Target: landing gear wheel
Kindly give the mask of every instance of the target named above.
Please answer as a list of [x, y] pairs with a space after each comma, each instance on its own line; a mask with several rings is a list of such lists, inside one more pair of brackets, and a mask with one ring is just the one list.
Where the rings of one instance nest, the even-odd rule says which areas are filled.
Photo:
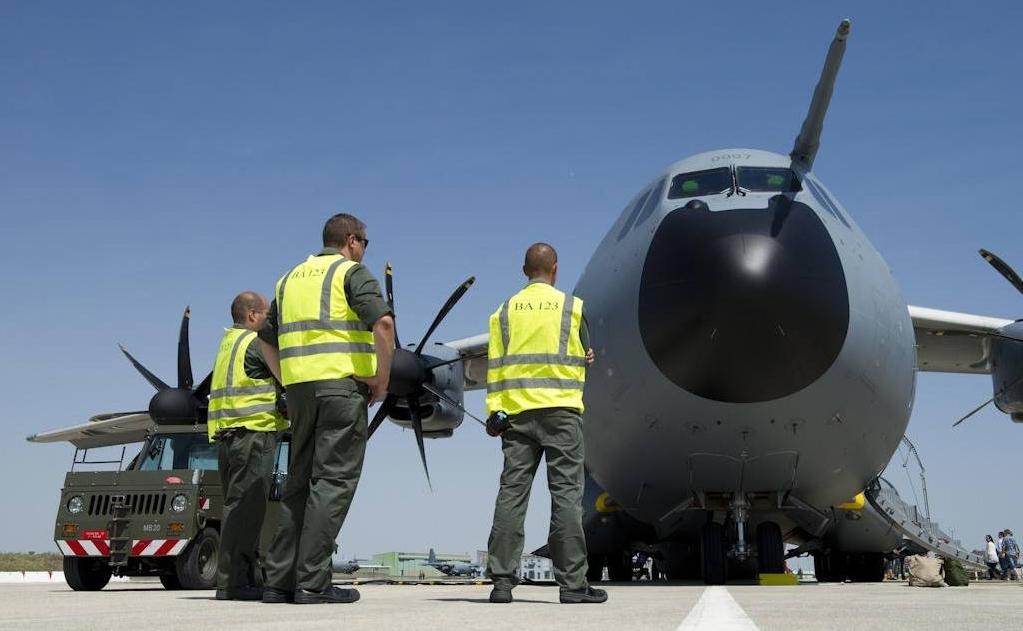
[[701, 534], [701, 566], [704, 582], [709, 585], [725, 584], [726, 579], [726, 560], [724, 544], [724, 529], [722, 525], [714, 522], [704, 524]]
[[884, 575], [884, 558], [882, 554], [876, 553], [859, 553], [861, 554], [850, 555], [850, 565], [849, 569], [850, 577], [854, 582], [879, 582], [883, 581]]
[[776, 522], [762, 522], [757, 529], [758, 563], [759, 573], [781, 573], [785, 572], [784, 551], [784, 544], [780, 527]]
[[616, 582], [628, 582], [632, 580], [632, 554], [626, 551], [618, 551], [607, 555], [606, 560], [608, 571], [609, 580]]
[[178, 590], [182, 589], [181, 583], [176, 574], [164, 574], [159, 577], [161, 583], [166, 590]]
[[74, 591], [97, 591], [102, 589], [110, 580], [112, 572], [106, 560], [99, 557], [86, 557], [64, 556], [63, 561], [63, 569], [66, 582]]
[[815, 575], [818, 582], [842, 582], [846, 579], [847, 567], [845, 560], [847, 555], [834, 551], [826, 553], [822, 552], [814, 554], [814, 559]]
[[587, 582], [592, 583], [601, 582], [603, 578], [603, 571], [605, 563], [605, 556], [601, 554], [587, 554], [587, 562], [588, 566], [586, 574]]
[[178, 556], [175, 562], [176, 575], [183, 589], [212, 589], [216, 587], [217, 564], [220, 540], [219, 532], [211, 528], [205, 528], [199, 534], [189, 545], [182, 554]]

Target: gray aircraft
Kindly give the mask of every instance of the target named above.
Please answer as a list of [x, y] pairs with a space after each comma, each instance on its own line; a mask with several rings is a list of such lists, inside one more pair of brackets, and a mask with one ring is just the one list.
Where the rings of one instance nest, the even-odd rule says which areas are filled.
[[422, 564], [435, 568], [447, 576], [456, 577], [469, 577], [474, 578], [479, 576], [482, 572], [482, 568], [478, 565], [445, 560], [438, 560], [433, 547], [429, 551], [428, 561]]
[[378, 564], [374, 564], [365, 560], [360, 560], [355, 558], [345, 561], [342, 557], [340, 548], [335, 545], [334, 551], [331, 557], [331, 565], [334, 572], [345, 574], [354, 574], [362, 570], [372, 570], [381, 571], [389, 568], [389, 566]]
[[[597, 361], [587, 376], [585, 417], [587, 542], [592, 577], [606, 565], [612, 578], [628, 579], [631, 550], [653, 551], [667, 576], [721, 583], [731, 574], [784, 571], [785, 542], [814, 553], [819, 577], [881, 580], [885, 552], [896, 548], [897, 538], [861, 493], [873, 486], [903, 438], [912, 407], [917, 370], [992, 374], [997, 407], [1023, 421], [1023, 322], [908, 306], [887, 264], [844, 207], [811, 170], [850, 27], [848, 19], [838, 27], [806, 117], [789, 155], [744, 148], [716, 150], [684, 158], [656, 176], [628, 203], [595, 251], [573, 292], [585, 300]], [[374, 431], [386, 417], [415, 430], [422, 454], [422, 437], [446, 437], [462, 422], [462, 390], [486, 387], [486, 334], [396, 353], [390, 396], [371, 423]], [[985, 251], [984, 257], [1023, 292], [1023, 284], [1005, 264]], [[444, 308], [458, 300], [462, 286]]]

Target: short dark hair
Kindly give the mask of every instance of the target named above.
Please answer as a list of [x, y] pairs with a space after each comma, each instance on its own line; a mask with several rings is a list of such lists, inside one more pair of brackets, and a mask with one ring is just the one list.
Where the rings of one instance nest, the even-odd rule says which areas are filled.
[[348, 236], [353, 235], [361, 237], [365, 236], [365, 224], [353, 215], [346, 213], [338, 213], [328, 219], [324, 226], [323, 230], [322, 239], [324, 247], [343, 247]]
[[537, 242], [530, 246], [526, 251], [523, 268], [525, 273], [531, 277], [541, 274], [550, 274], [554, 269], [555, 264], [557, 263], [557, 254], [554, 248], [549, 244], [542, 242]]
[[232, 302], [231, 307], [231, 313], [232, 319], [235, 324], [244, 324], [246, 316], [250, 310], [260, 310], [264, 305], [264, 298], [256, 292], [250, 291], [244, 291], [236, 296]]

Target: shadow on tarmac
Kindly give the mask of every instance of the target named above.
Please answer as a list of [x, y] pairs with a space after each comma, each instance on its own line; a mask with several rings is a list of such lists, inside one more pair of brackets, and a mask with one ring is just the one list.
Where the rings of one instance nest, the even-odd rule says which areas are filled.
[[[493, 605], [488, 598], [479, 599], [463, 598], [432, 598], [431, 601], [446, 602], [463, 602], [467, 603]], [[521, 603], [540, 604], [551, 605], [560, 604], [548, 601], [514, 598], [513, 602], [509, 604]]]

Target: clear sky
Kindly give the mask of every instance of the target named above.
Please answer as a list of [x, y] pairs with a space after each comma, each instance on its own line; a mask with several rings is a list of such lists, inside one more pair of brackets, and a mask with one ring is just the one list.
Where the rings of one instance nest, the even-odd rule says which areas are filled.
[[[192, 306], [192, 353], [197, 381], [208, 370], [234, 294], [250, 287], [267, 293], [285, 268], [316, 249], [323, 220], [339, 210], [354, 212], [369, 224], [368, 266], [379, 275], [387, 259], [395, 264], [399, 330], [406, 341], [419, 335], [452, 288], [472, 273], [479, 281], [438, 332], [437, 340], [482, 333], [493, 307], [520, 285], [521, 251], [534, 240], [550, 240], [560, 251], [562, 284], [569, 289], [626, 201], [665, 165], [698, 151], [735, 146], [789, 151], [839, 18], [853, 18], [853, 30], [815, 168], [886, 258], [912, 304], [1007, 317], [1023, 314], [1023, 298], [977, 256], [977, 247], [990, 248], [1023, 271], [1015, 162], [1022, 139], [1018, 3], [864, 3], [603, 3], [380, 3], [13, 2], [0, 3], [0, 264], [0, 336], [5, 448], [0, 463], [0, 549], [50, 551], [58, 494], [73, 448], [26, 444], [26, 434], [82, 422], [96, 412], [144, 409], [153, 391], [116, 351], [120, 341], [157, 374], [173, 381], [177, 324], [185, 304]], [[402, 548], [468, 552], [485, 547], [500, 466], [499, 445], [468, 420], [452, 439], [428, 442], [435, 492], [427, 491], [411, 434], [389, 424], [370, 443], [362, 483], [342, 535], [346, 556]], [[1012, 474], [1023, 429], [990, 408], [953, 431], [954, 419], [992, 394], [987, 377], [920, 375], [910, 433], [926, 462], [933, 514], [971, 543], [1004, 527], [1023, 528], [1018, 482]], [[530, 550], [546, 540], [547, 491], [535, 495], [525, 534]], [[481, 397], [473, 394], [467, 404], [482, 413]]]

